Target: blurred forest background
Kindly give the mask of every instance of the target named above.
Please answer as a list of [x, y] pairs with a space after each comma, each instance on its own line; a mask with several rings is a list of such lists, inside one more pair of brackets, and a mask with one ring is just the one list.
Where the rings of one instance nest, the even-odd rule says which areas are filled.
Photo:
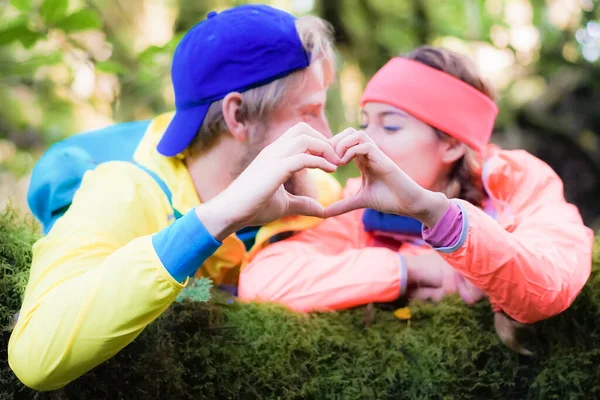
[[[548, 162], [564, 180], [567, 198], [579, 206], [587, 224], [597, 229], [600, 224], [600, 6], [596, 0], [267, 0], [262, 2], [284, 9], [296, 15], [313, 14], [323, 17], [333, 25], [337, 44], [338, 80], [329, 92], [328, 113], [333, 131], [357, 125], [359, 96], [368, 78], [391, 57], [423, 44], [441, 45], [470, 56], [498, 90], [501, 111], [492, 140], [506, 148], [524, 148]], [[173, 108], [173, 95], [170, 80], [170, 56], [183, 34], [209, 12], [248, 2], [229, 0], [0, 0], [0, 209], [10, 201], [24, 213], [28, 212], [25, 198], [30, 171], [37, 158], [51, 144], [70, 135], [122, 121], [144, 119]], [[339, 176], [341, 181], [354, 172], [349, 170]]]

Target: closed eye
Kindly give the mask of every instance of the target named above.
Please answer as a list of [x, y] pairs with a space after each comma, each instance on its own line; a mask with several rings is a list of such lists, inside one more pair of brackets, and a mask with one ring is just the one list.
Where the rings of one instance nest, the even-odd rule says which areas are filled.
[[384, 128], [386, 131], [391, 132], [396, 132], [402, 129], [402, 127], [401, 126], [397, 126], [385, 125]]

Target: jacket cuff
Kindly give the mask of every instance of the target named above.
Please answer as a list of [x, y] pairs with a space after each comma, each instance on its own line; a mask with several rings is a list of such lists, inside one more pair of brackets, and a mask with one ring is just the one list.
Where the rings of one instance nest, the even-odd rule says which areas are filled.
[[401, 297], [405, 295], [407, 290], [407, 267], [405, 258], [402, 255], [398, 254], [398, 256], [400, 260], [400, 292], [399, 297]]
[[430, 230], [425, 227], [423, 229], [423, 239], [434, 249], [440, 252], [447, 253], [452, 253], [459, 249], [464, 243], [467, 237], [469, 226], [468, 214], [461, 203], [451, 200], [449, 209], [439, 222]]
[[193, 209], [192, 210], [163, 230], [153, 235], [152, 242], [155, 250], [158, 256], [165, 268], [178, 282], [182, 282], [189, 276], [193, 275], [202, 265], [222, 244], [222, 242], [217, 241], [206, 229], [198, 217]]

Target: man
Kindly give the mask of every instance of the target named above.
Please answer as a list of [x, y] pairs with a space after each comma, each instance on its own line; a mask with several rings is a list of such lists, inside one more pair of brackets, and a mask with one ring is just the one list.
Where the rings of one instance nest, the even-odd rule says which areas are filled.
[[[133, 156], [136, 163], [107, 162], [86, 173], [66, 212], [52, 224], [48, 234], [34, 245], [32, 269], [19, 319], [9, 342], [9, 364], [25, 385], [40, 390], [58, 389], [120, 351], [172, 303], [190, 276], [208, 275], [217, 283], [236, 283], [240, 266], [248, 259], [247, 249], [257, 252], [277, 234], [307, 228], [319, 222], [320, 218], [282, 217], [294, 215], [324, 217], [323, 205], [332, 203], [339, 188], [329, 176], [308, 175], [306, 167], [332, 172], [340, 161], [324, 135], [331, 136], [324, 112], [327, 88], [333, 77], [332, 45], [324, 22], [314, 17], [294, 18], [286, 13], [267, 6], [249, 5], [209, 14], [207, 19], [190, 30], [175, 51], [172, 70], [177, 112], [156, 117], [147, 126]], [[164, 182], [172, 197], [167, 196], [152, 174]], [[177, 210], [184, 216], [173, 222]], [[325, 190], [318, 191], [319, 184], [325, 184]]]

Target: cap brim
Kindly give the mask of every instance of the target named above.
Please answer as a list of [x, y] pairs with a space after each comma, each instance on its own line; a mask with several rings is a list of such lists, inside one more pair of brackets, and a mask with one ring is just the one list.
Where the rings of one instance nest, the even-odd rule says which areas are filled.
[[169, 124], [157, 146], [158, 152], [163, 155], [169, 157], [175, 156], [181, 153], [187, 148], [194, 138], [204, 120], [210, 104], [205, 104], [199, 106], [183, 110], [177, 110], [173, 118]]

